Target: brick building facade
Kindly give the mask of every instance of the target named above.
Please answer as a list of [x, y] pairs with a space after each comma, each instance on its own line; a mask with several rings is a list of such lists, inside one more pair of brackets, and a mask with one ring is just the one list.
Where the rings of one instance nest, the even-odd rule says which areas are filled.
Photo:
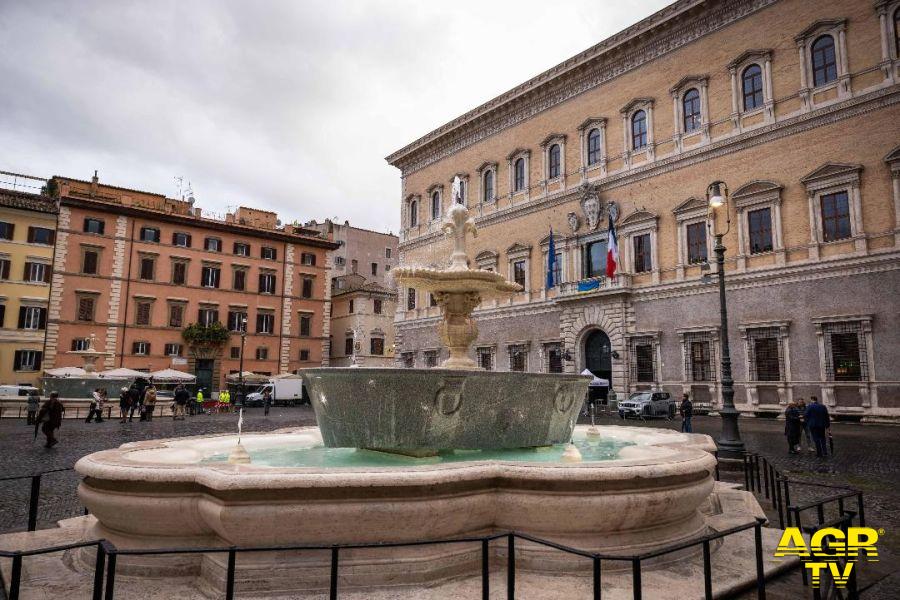
[[[481, 231], [469, 247], [472, 267], [497, 270], [526, 289], [508, 302], [484, 304], [477, 312], [480, 333], [474, 356], [485, 368], [575, 372], [587, 367], [609, 380], [620, 395], [648, 386], [694, 393], [696, 400], [720, 403], [720, 337], [717, 287], [709, 280], [712, 240], [710, 225], [724, 229], [726, 212], [708, 218], [707, 184], [722, 179], [730, 189], [726, 261], [731, 346], [739, 409], [748, 413], [779, 412], [790, 399], [817, 394], [838, 414], [870, 418], [900, 416], [900, 145], [900, 1], [682, 0], [443, 126], [387, 157], [402, 172], [400, 262], [431, 264], [451, 251], [439, 228], [454, 175], [464, 182], [463, 196]], [[417, 290], [401, 290], [396, 323], [398, 363], [432, 367], [438, 357], [437, 308]], [[621, 257], [619, 274], [611, 281], [602, 274], [611, 206], [617, 225]], [[554, 236], [560, 285], [545, 289], [550, 230]]]
[[[241, 327], [246, 327], [244, 370], [273, 375], [302, 368], [329, 364], [330, 254], [338, 245], [311, 229], [280, 225], [274, 213], [242, 207], [222, 220], [203, 217], [190, 201], [170, 199], [162, 195], [100, 184], [96, 175], [91, 182], [54, 176], [51, 182], [60, 207], [47, 325], [44, 368], [81, 365], [81, 360], [67, 352], [86, 347], [93, 333], [98, 350], [112, 352], [98, 368], [124, 367], [152, 371], [172, 366], [196, 374], [201, 387], [218, 391], [228, 374], [238, 371]], [[181, 334], [190, 323], [210, 324], [219, 322], [231, 332], [230, 342], [212, 351], [187, 344]]]

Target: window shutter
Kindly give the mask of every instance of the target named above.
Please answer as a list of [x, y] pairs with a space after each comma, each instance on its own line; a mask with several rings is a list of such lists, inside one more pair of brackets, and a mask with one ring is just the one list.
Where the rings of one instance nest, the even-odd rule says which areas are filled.
[[27, 307], [21, 305], [19, 309], [18, 328], [23, 329], [25, 325], [25, 319], [26, 311]]
[[172, 237], [172, 244], [173, 246], [177, 244], [177, 238], [178, 234], [177, 232], [173, 232]]
[[51, 267], [50, 265], [46, 265], [43, 274], [43, 281], [46, 283], [50, 283], [51, 279]]
[[16, 350], [14, 356], [14, 370], [16, 371], [20, 370], [21, 366], [22, 356], [22, 351], [20, 350]]
[[34, 227], [29, 227], [28, 229], [27, 238], [27, 242], [30, 243], [34, 243], [35, 235], [35, 231]]
[[4, 327], [5, 321], [5, 311], [6, 307], [5, 304], [0, 304], [0, 328]]
[[214, 276], [214, 286], [215, 288], [219, 288], [220, 284], [220, 269], [217, 268], [213, 270]]
[[133, 342], [132, 347], [132, 354], [137, 354], [138, 350], [138, 342]]
[[190, 248], [192, 245], [192, 238], [190, 234], [185, 234], [186, 242], [186, 247]]
[[22, 277], [23, 281], [29, 281], [30, 279], [29, 275], [32, 263], [27, 261], [24, 264], [23, 273]]
[[35, 353], [35, 358], [34, 365], [35, 371], [40, 371], [41, 369], [42, 357], [42, 353], [43, 352], [39, 351]]
[[0, 261], [0, 278], [7, 280], [9, 279], [9, 274], [11, 262], [8, 260]]
[[46, 328], [47, 310], [46, 308], [39, 308], [39, 323], [38, 328], [42, 330]]

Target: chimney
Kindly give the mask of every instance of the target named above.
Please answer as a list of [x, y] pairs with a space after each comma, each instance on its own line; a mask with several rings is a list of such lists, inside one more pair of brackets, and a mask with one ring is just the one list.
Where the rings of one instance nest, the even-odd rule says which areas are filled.
[[90, 195], [92, 198], [96, 196], [99, 179], [98, 176], [98, 172], [95, 168], [94, 174], [91, 180]]

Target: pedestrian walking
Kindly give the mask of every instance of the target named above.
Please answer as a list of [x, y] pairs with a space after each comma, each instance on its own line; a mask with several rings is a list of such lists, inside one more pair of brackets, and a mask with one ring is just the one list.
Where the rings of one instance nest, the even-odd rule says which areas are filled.
[[27, 425], [34, 425], [36, 421], [36, 416], [39, 409], [40, 402], [40, 398], [36, 390], [30, 390], [26, 402], [26, 407], [27, 411], [26, 420]]
[[830, 432], [830, 416], [827, 407], [819, 402], [817, 396], [810, 396], [810, 403], [806, 408], [804, 416], [807, 424], [810, 430], [811, 435], [816, 451], [816, 455], [823, 458], [828, 456], [828, 449], [827, 436]]
[[185, 416], [185, 406], [187, 405], [190, 395], [186, 388], [180, 384], [175, 388], [174, 399], [173, 420], [179, 419], [184, 420]]
[[129, 412], [131, 401], [130, 399], [129, 388], [123, 386], [120, 391], [119, 401], [120, 415], [121, 423], [125, 423]]
[[146, 421], [152, 421], [152, 419], [157, 399], [157, 391], [154, 385], [152, 383], [145, 389], [144, 400], [144, 412]]
[[681, 431], [684, 433], [692, 433], [692, 423], [693, 409], [689, 394], [684, 392], [680, 408], [680, 413], [682, 418]]
[[49, 398], [41, 408], [37, 416], [35, 424], [35, 437], [36, 439], [39, 424], [46, 438], [45, 448], [51, 448], [57, 444], [59, 440], [55, 436], [55, 431], [60, 428], [65, 409], [59, 398], [58, 392], [50, 392]]
[[132, 384], [128, 391], [130, 403], [128, 421], [133, 423], [133, 418], [135, 411], [137, 411], [140, 419], [142, 407], [141, 404], [141, 392], [136, 384]]
[[797, 402], [797, 408], [802, 420], [802, 433], [800, 439], [800, 443], [798, 446], [798, 450], [804, 449], [809, 452], [814, 452], [815, 450], [808, 424], [805, 417], [805, 413], [807, 405], [805, 399], [801, 397]]
[[88, 413], [85, 422], [89, 423], [95, 420], [98, 422], [102, 422], [102, 396], [100, 388], [95, 388], [93, 391]]
[[263, 392], [264, 415], [267, 416], [269, 415], [270, 408], [272, 400], [270, 391], [267, 387]]
[[787, 441], [790, 454], [798, 454], [801, 435], [803, 425], [800, 412], [797, 403], [790, 402], [785, 411], [785, 434]]

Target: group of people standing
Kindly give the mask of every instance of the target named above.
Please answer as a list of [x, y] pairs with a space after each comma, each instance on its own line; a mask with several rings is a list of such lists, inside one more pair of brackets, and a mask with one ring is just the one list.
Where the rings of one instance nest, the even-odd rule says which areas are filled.
[[811, 453], [814, 449], [818, 457], [827, 457], [829, 453], [828, 440], [831, 436], [830, 429], [831, 424], [830, 417], [827, 407], [819, 402], [817, 396], [811, 396], [809, 405], [803, 398], [789, 404], [785, 412], [785, 435], [787, 439], [790, 454], [799, 454], [801, 450], [801, 441], [805, 439], [806, 445]]
[[152, 382], [143, 388], [135, 383], [128, 387], [122, 387], [120, 393], [119, 400], [120, 416], [120, 423], [132, 422], [136, 411], [140, 421], [152, 421], [153, 415], [157, 400], [157, 390]]

